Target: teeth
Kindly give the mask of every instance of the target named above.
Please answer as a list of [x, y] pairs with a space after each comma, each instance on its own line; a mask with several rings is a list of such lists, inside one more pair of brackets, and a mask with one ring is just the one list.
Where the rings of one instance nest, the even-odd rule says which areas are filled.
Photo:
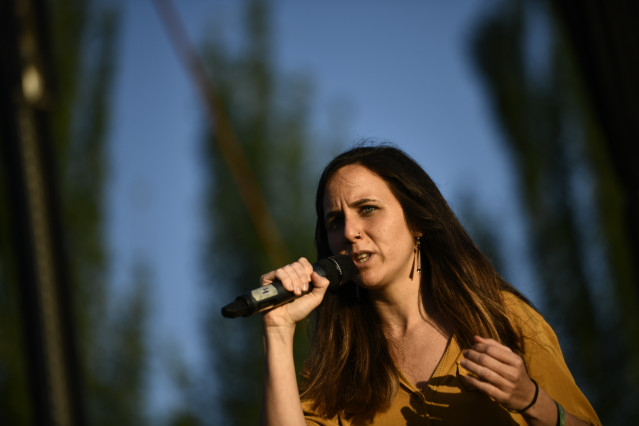
[[361, 253], [359, 254], [354, 256], [354, 259], [357, 261], [362, 262], [367, 260], [370, 256], [370, 254], [366, 253]]

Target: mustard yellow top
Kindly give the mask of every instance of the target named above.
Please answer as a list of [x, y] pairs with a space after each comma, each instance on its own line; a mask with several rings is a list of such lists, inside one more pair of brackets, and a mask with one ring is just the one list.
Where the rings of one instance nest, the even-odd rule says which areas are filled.
[[[523, 425], [527, 424], [521, 415], [509, 412], [480, 391], [468, 389], [459, 376], [467, 373], [459, 364], [463, 354], [454, 335], [448, 345], [425, 390], [421, 391], [401, 373], [399, 390], [388, 411], [372, 415], [355, 417], [341, 411], [334, 419], [324, 419], [312, 411], [310, 400], [302, 403], [308, 425], [323, 425], [327, 426], [344, 425], [362, 425], [373, 424], [377, 426], [420, 425]], [[504, 293], [505, 303], [511, 315], [511, 321], [524, 337], [524, 358], [530, 377], [536, 380], [541, 387], [568, 412], [593, 425], [602, 425], [591, 405], [577, 386], [565, 362], [555, 333], [539, 313], [511, 293]]]

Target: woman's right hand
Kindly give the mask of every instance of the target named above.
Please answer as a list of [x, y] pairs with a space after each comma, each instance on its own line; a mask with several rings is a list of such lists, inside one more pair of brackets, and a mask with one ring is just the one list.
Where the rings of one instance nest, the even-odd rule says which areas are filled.
[[[265, 358], [262, 418], [262, 425], [305, 425], [304, 414], [301, 406], [293, 353], [293, 345], [295, 325], [320, 304], [329, 285], [329, 280], [317, 274], [308, 260], [302, 257], [299, 260], [276, 270], [264, 274], [260, 279], [262, 286], [279, 279], [285, 289], [301, 297], [263, 313], [263, 337]], [[312, 284], [312, 291], [308, 291]]]
[[[286, 290], [295, 293], [299, 297], [291, 302], [267, 311], [263, 315], [263, 322], [265, 327], [289, 327], [294, 328], [296, 323], [304, 319], [320, 304], [329, 285], [329, 280], [314, 272], [313, 267], [306, 258], [300, 258], [299, 260], [263, 275], [260, 280], [262, 286], [269, 284], [276, 280], [280, 281]], [[308, 291], [312, 285], [312, 291]]]

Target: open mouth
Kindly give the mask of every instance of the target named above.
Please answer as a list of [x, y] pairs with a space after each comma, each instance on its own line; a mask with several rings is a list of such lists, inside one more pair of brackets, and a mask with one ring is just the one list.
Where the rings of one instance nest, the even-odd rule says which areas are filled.
[[371, 255], [370, 253], [357, 253], [359, 254], [355, 254], [352, 256], [353, 260], [356, 264], [359, 263], [363, 263], [367, 262], [370, 259]]

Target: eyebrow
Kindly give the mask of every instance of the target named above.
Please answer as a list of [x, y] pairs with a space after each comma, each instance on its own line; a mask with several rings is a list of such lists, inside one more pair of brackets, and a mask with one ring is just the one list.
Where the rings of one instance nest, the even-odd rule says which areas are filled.
[[[358, 207], [365, 204], [372, 202], [377, 202], [377, 200], [376, 199], [368, 198], [364, 198], [355, 201], [349, 204], [348, 205], [349, 208]], [[332, 219], [341, 215], [343, 213], [339, 210], [335, 210], [328, 212], [325, 216], [325, 222], [329, 222]]]

